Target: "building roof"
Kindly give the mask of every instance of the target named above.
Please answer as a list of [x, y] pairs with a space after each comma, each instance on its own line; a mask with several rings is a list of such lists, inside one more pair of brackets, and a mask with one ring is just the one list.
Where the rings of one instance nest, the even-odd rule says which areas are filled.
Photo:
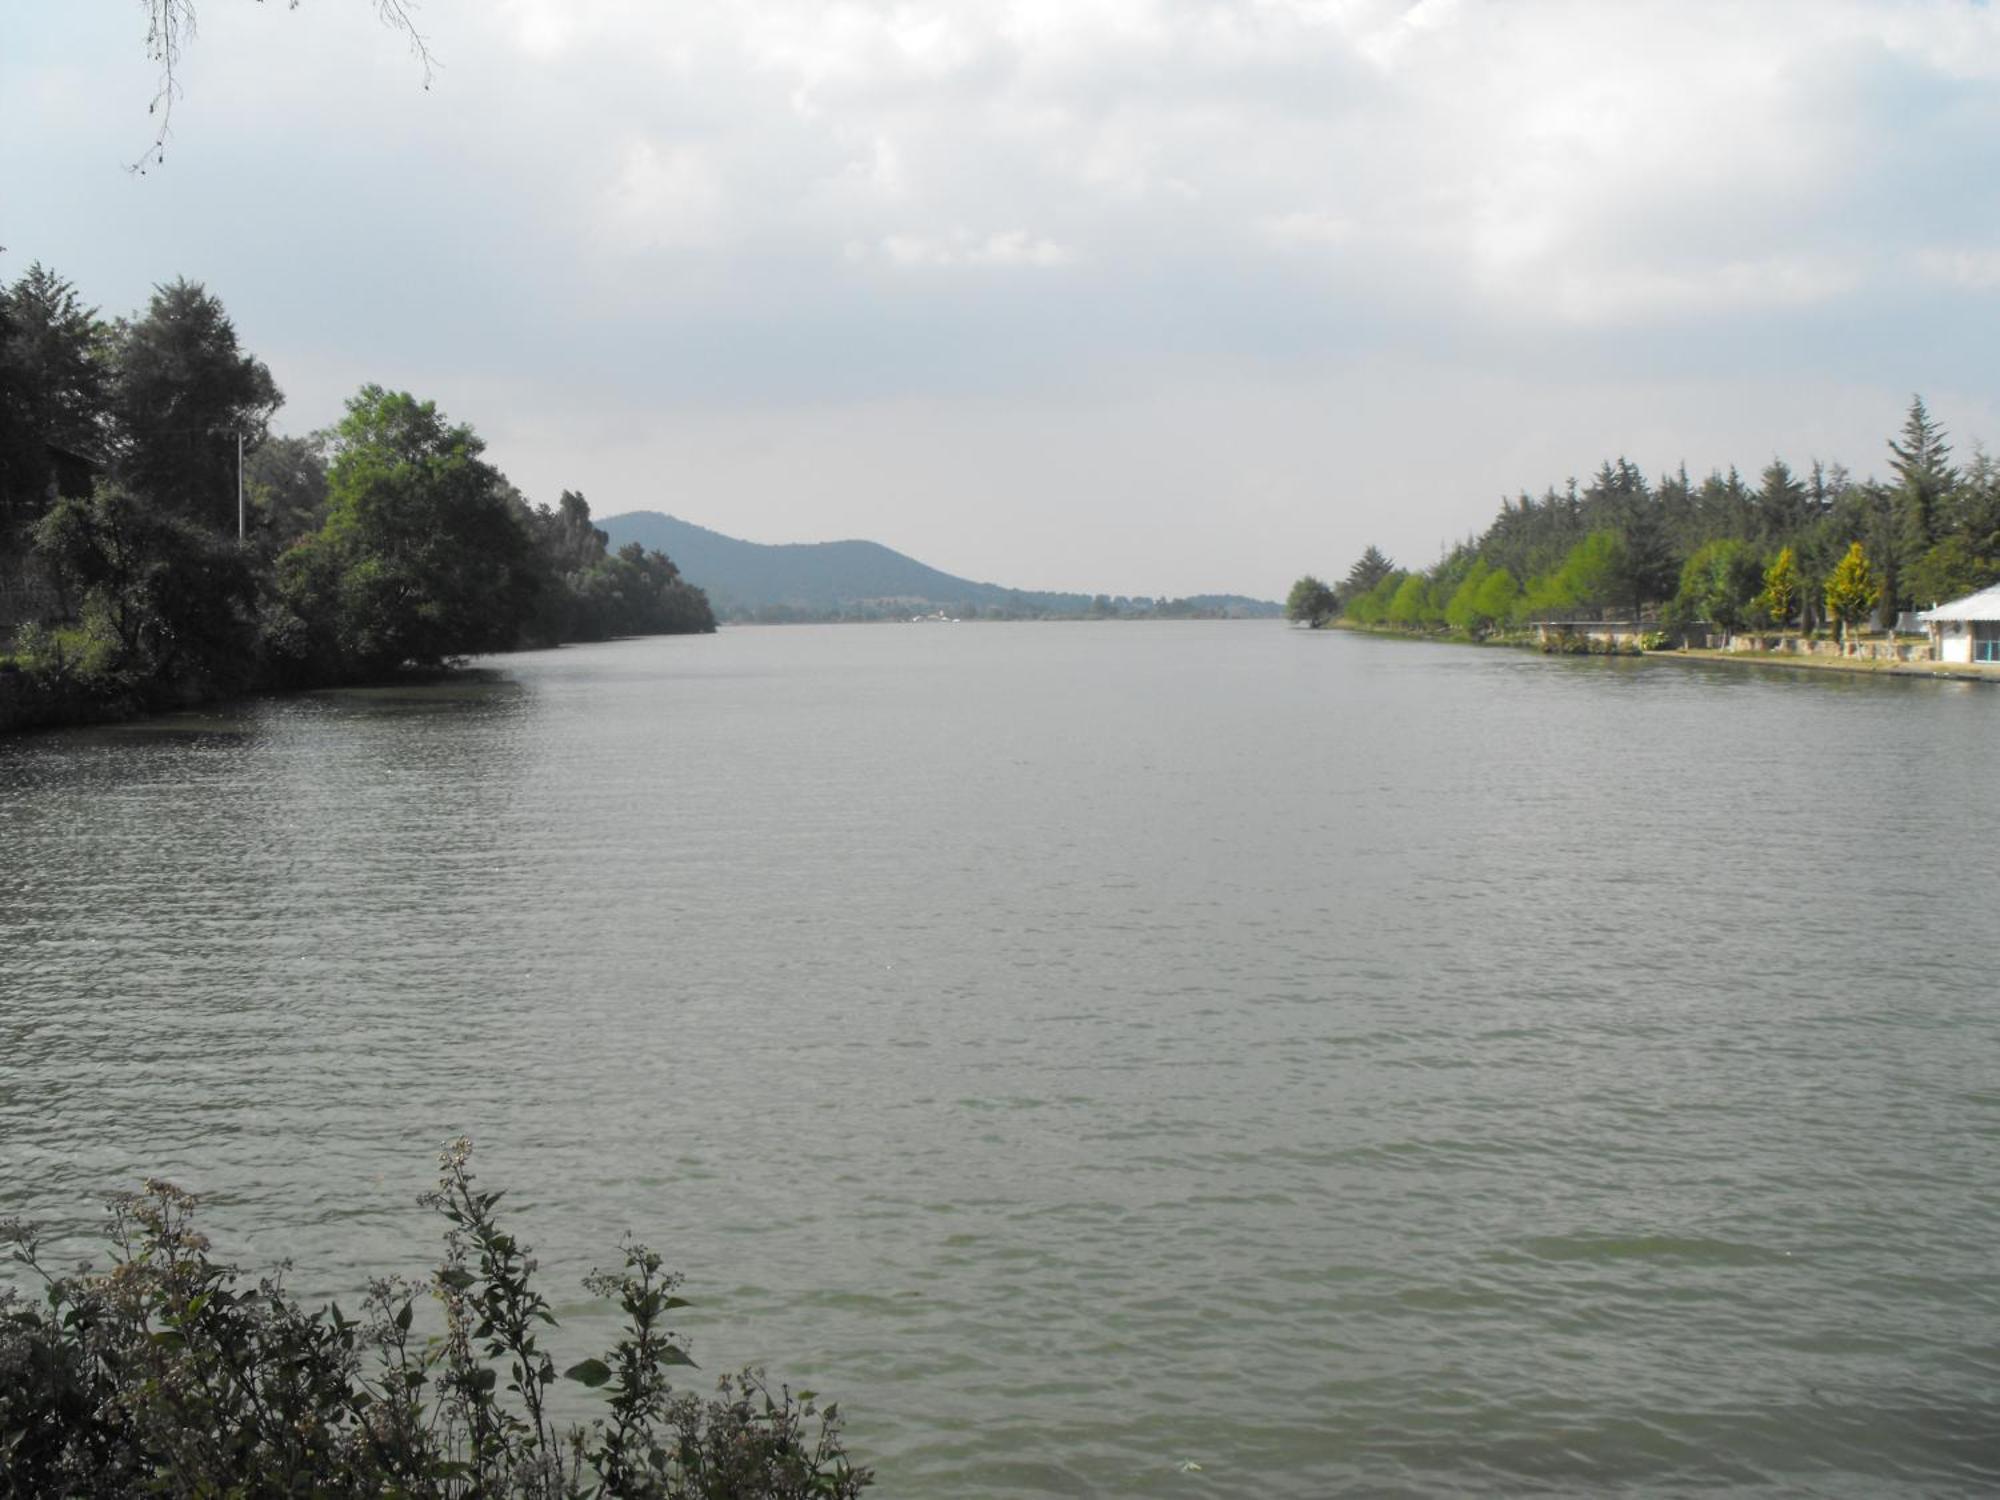
[[1973, 621], [2000, 621], [2000, 583], [1984, 590], [1921, 612], [1919, 617], [1928, 622]]

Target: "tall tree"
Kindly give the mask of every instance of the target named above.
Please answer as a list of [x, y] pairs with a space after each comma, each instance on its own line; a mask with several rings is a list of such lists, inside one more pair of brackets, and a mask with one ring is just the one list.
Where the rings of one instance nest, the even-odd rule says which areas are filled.
[[121, 480], [137, 495], [216, 530], [235, 529], [238, 436], [249, 449], [261, 442], [282, 397], [266, 366], [242, 350], [224, 306], [199, 284], [181, 279], [157, 288], [144, 318], [119, 328], [113, 406], [119, 437], [116, 467]]
[[450, 424], [432, 403], [370, 385], [349, 401], [347, 415], [336, 430], [325, 525], [280, 559], [280, 583], [288, 604], [307, 629], [310, 657], [368, 675], [412, 665], [428, 667], [471, 653], [513, 646], [541, 588], [545, 570], [534, 552], [526, 520], [502, 474], [481, 459], [484, 445], [469, 426]]
[[59, 473], [63, 452], [91, 461], [101, 457], [107, 409], [107, 329], [94, 308], [86, 307], [71, 283], [36, 263], [0, 295], [0, 512], [39, 513], [53, 485], [83, 491], [73, 472]]
[[1945, 432], [1929, 415], [1921, 396], [1914, 396], [1899, 440], [1890, 439], [1891, 468], [1895, 478], [1895, 501], [1898, 562], [1914, 562], [1939, 538], [1941, 514], [1956, 483]]
[[1341, 598], [1351, 601], [1369, 593], [1395, 571], [1394, 563], [1371, 543], [1351, 567], [1339, 591]]
[[1685, 616], [1714, 622], [1728, 637], [1743, 625], [1762, 578], [1755, 550], [1745, 541], [1725, 537], [1705, 544], [1692, 555], [1684, 566], [1675, 603]]
[[303, 436], [268, 436], [247, 458], [245, 479], [249, 503], [273, 544], [281, 550], [317, 528], [324, 518], [327, 489], [325, 435], [316, 433]]
[[1829, 614], [1839, 622], [1843, 645], [1852, 625], [1867, 616], [1881, 596], [1881, 586], [1874, 575], [1863, 543], [1854, 541], [1829, 578], [1825, 588], [1825, 601]]
[[1782, 628], [1790, 623], [1800, 604], [1803, 590], [1794, 550], [1787, 546], [1782, 548], [1762, 576], [1762, 588], [1757, 597], [1756, 604], [1772, 622]]
[[1814, 508], [1806, 487], [1782, 459], [1776, 458], [1763, 470], [1755, 504], [1761, 535], [1766, 542], [1780, 543], [1796, 535], [1810, 518]]

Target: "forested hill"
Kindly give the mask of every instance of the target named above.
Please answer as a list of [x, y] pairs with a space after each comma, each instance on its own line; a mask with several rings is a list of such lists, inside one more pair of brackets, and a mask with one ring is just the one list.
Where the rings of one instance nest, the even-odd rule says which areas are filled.
[[611, 516], [596, 523], [609, 535], [613, 549], [633, 540], [671, 555], [689, 582], [705, 590], [719, 614], [740, 619], [900, 618], [940, 610], [963, 617], [1024, 618], [1053, 615], [1166, 614], [1266, 615], [1279, 612], [1275, 604], [1228, 594], [1173, 601], [1013, 589], [950, 575], [877, 543], [863, 540], [767, 545], [733, 538], [665, 514], [646, 511]]

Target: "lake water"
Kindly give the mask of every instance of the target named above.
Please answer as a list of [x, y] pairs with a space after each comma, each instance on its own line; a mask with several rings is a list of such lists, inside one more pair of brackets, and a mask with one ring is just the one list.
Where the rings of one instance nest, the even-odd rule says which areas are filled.
[[592, 1354], [609, 1325], [575, 1285], [632, 1231], [686, 1272], [694, 1356], [710, 1374], [751, 1360], [839, 1397], [884, 1496], [1280, 1496], [1689, 1490], [1866, 1496], [1990, 1492], [2000, 1466], [2000, 691], [1972, 685], [1651, 662], [1572, 661], [1227, 623], [753, 628], [498, 659], [489, 679], [430, 689], [319, 695], [124, 728], [0, 741], [0, 1211], [87, 1227], [102, 1196], [154, 1172], [210, 1193], [217, 1244], [249, 1267], [294, 1258], [293, 1286], [317, 1298], [425, 1264], [437, 1237], [413, 1202], [444, 1139], [468, 1131], [559, 1302], [561, 1356]]

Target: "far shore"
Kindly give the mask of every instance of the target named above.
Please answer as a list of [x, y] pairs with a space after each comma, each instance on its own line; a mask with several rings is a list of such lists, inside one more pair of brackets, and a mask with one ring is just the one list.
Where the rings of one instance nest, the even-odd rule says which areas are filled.
[[[1629, 653], [1606, 653], [1637, 659], [1711, 663], [1873, 675], [1891, 675], [2000, 684], [2000, 663], [1990, 665], [1931, 661], [1905, 661], [1855, 657], [1808, 655], [1780, 652], [1740, 651], [1687, 647]], [[1447, 635], [1426, 635], [1398, 629], [1373, 627], [1336, 619], [1328, 627], [1381, 638], [1538, 651], [1535, 641], [1519, 638], [1479, 640]]]

